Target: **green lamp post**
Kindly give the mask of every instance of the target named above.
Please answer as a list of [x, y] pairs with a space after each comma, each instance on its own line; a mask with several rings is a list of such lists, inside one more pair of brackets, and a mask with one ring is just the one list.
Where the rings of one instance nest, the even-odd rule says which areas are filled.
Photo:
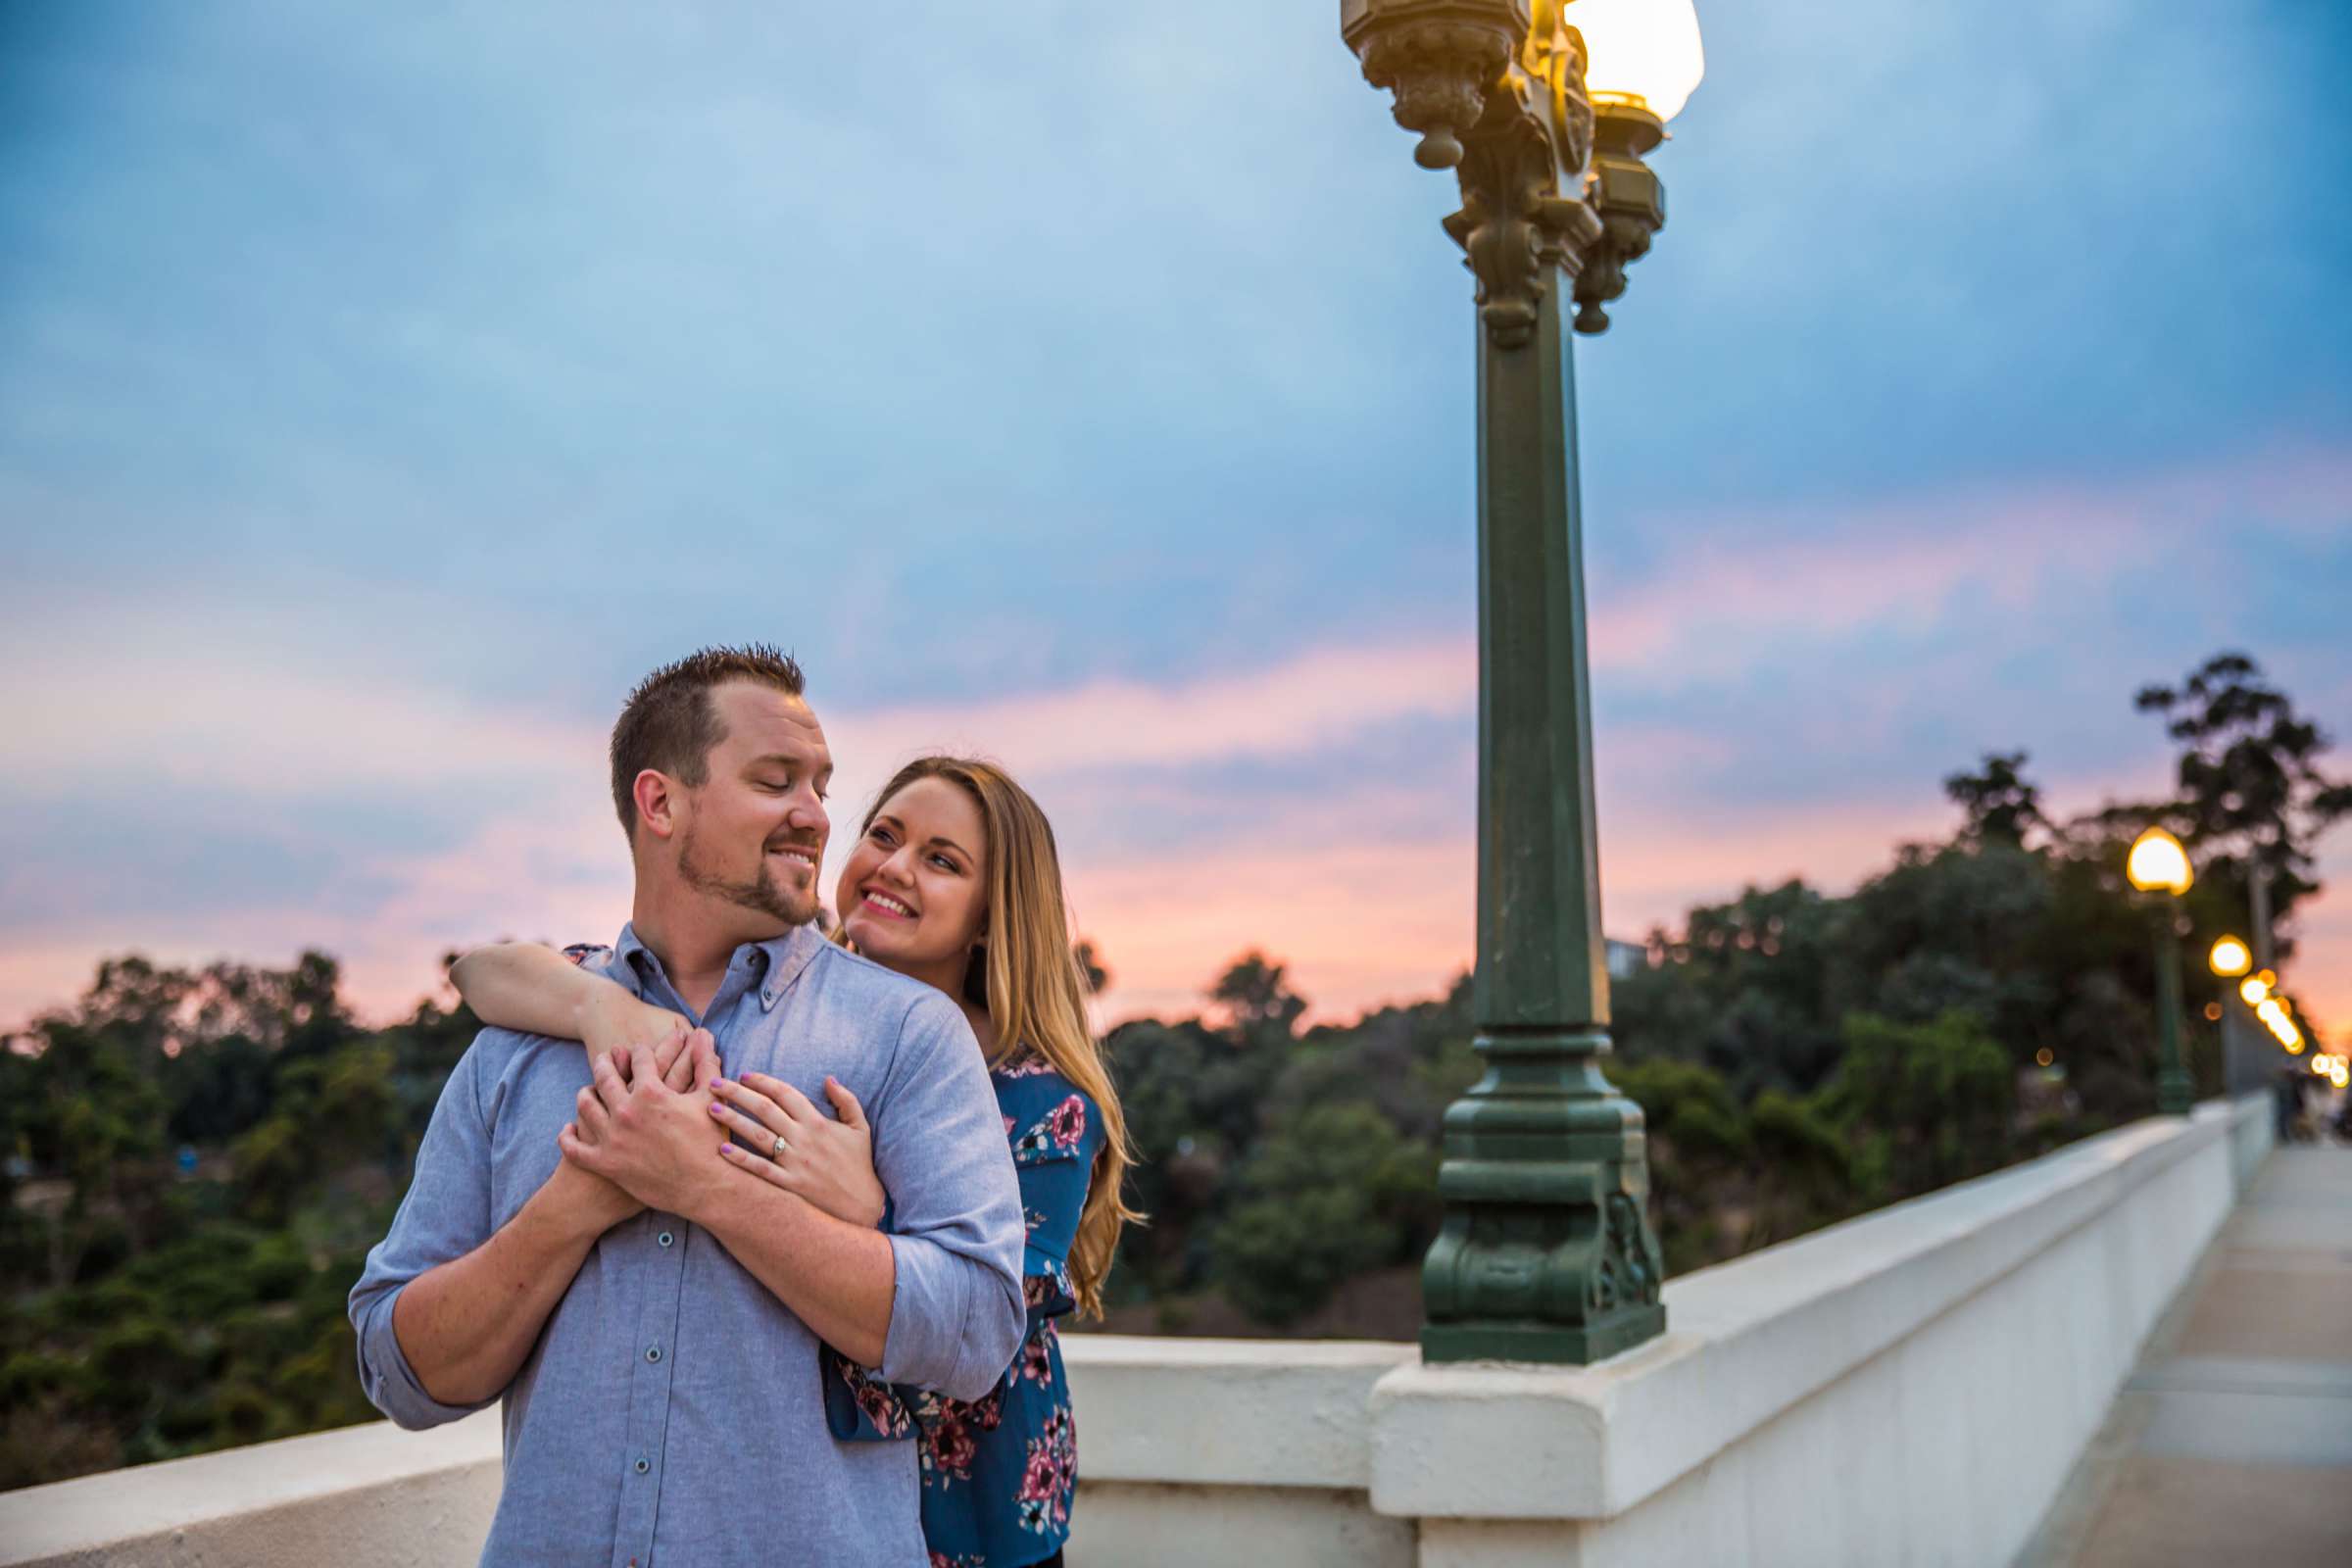
[[1477, 280], [1480, 656], [1481, 666], [1477, 953], [1472, 1003], [1485, 1076], [1446, 1111], [1440, 1185], [1445, 1223], [1424, 1263], [1424, 1359], [1587, 1363], [1611, 1355], [1663, 1332], [1662, 1259], [1645, 1212], [1648, 1183], [1642, 1113], [1602, 1076], [1609, 1017], [1600, 912], [1572, 364], [1563, 295], [1573, 292], [1577, 327], [1595, 332], [1664, 217], [1662, 188], [1642, 161], [1701, 74], [1690, 0], [1342, 0], [1343, 34], [1373, 85], [1394, 90], [1397, 122], [1421, 134], [1417, 162], [1457, 172], [1463, 206], [1444, 221]]
[[2183, 1063], [2180, 1033], [2181, 988], [2180, 947], [2175, 901], [2193, 884], [2193, 873], [2184, 849], [2173, 834], [2161, 827], [2149, 827], [2132, 845], [2127, 860], [2127, 877], [2150, 901], [2154, 911], [2160, 1038], [2157, 1100], [2160, 1115], [2188, 1115], [2193, 1107], [2193, 1090]]

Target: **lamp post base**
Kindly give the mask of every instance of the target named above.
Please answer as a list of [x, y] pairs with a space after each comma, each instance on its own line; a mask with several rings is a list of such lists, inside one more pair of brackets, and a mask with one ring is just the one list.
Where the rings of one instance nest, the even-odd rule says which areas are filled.
[[1606, 1081], [1597, 1064], [1609, 1046], [1603, 1031], [1494, 1030], [1475, 1042], [1490, 1070], [1447, 1111], [1438, 1187], [1447, 1208], [1445, 1226], [1424, 1260], [1425, 1361], [1501, 1360], [1585, 1364], [1616, 1354], [1663, 1332], [1662, 1257], [1644, 1213], [1648, 1177], [1642, 1112]]
[[2169, 906], [2164, 907], [2156, 930], [2159, 1026], [2159, 1060], [2156, 1084], [2159, 1114], [2188, 1116], [2194, 1102], [2192, 1083], [2184, 1065], [2180, 1026], [2181, 985], [2179, 939], [2174, 928], [2175, 915]]
[[1584, 1365], [1600, 1361], [1663, 1334], [1666, 1311], [1661, 1303], [1649, 1303], [1621, 1311], [1609, 1319], [1577, 1329], [1531, 1323], [1425, 1324], [1419, 1337], [1423, 1357], [1426, 1362], [1500, 1361]]
[[2157, 1102], [2159, 1114], [2185, 1116], [2192, 1114], [2194, 1104], [2193, 1085], [2185, 1071], [2176, 1069], [2160, 1073], [2157, 1082]]

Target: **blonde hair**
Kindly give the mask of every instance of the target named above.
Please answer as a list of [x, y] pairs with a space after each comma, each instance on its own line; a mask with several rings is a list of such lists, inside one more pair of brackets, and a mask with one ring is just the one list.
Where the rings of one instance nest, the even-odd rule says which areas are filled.
[[1122, 1188], [1133, 1157], [1117, 1094], [1085, 1013], [1086, 987], [1073, 948], [1055, 841], [1049, 820], [1032, 797], [995, 762], [936, 754], [917, 759], [901, 768], [874, 798], [859, 830], [867, 831], [885, 805], [908, 785], [925, 778], [942, 778], [961, 788], [979, 806], [988, 842], [987, 922], [964, 978], [963, 999], [986, 1008], [995, 1034], [992, 1070], [1028, 1050], [1094, 1101], [1103, 1131], [1068, 1261], [1079, 1310], [1101, 1318], [1103, 1290], [1123, 1224], [1143, 1217], [1126, 1205]]

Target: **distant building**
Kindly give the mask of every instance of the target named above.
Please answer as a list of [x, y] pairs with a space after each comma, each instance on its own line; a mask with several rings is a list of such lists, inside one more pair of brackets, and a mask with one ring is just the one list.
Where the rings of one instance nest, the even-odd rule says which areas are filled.
[[1613, 980], [1625, 980], [1647, 965], [1647, 950], [1642, 945], [1604, 938], [1606, 971]]

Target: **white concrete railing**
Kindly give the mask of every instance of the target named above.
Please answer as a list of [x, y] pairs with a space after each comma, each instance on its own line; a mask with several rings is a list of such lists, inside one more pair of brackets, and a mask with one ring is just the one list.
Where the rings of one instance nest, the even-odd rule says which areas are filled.
[[[1084, 1472], [1069, 1558], [1074, 1565], [1340, 1564], [1399, 1568], [1520, 1568], [1524, 1565], [2004, 1563], [2026, 1541], [2098, 1425], [2138, 1348], [2271, 1146], [2268, 1099], [2203, 1105], [2189, 1121], [2154, 1119], [1667, 1284], [1668, 1335], [1591, 1369], [1423, 1366], [1410, 1346], [1066, 1336]], [[380, 1567], [471, 1560], [485, 1532], [498, 1486], [498, 1424], [491, 1412], [430, 1434], [371, 1425], [0, 1495], [0, 1568], [110, 1562]]]

